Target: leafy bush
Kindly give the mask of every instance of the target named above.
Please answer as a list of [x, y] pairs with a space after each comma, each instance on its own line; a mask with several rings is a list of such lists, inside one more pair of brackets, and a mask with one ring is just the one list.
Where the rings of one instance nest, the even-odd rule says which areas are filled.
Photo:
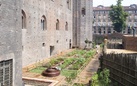
[[111, 80], [109, 78], [109, 70], [107, 69], [103, 69], [103, 71], [99, 72], [94, 74], [92, 78], [92, 85], [90, 86], [109, 86], [111, 82]]

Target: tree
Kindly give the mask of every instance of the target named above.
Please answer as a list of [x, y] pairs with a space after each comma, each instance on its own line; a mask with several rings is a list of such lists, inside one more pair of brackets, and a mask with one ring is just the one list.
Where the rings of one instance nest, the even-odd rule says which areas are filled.
[[111, 5], [111, 10], [109, 14], [110, 18], [112, 22], [112, 26], [113, 26], [115, 31], [120, 32], [124, 29], [125, 29], [126, 25], [126, 21], [128, 14], [129, 13], [125, 12], [121, 4], [122, 0], [118, 0], [116, 5]]

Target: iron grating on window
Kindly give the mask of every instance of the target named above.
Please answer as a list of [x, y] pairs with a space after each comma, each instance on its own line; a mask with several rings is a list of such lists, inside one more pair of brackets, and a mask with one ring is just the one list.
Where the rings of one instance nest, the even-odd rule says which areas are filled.
[[0, 61], [0, 86], [12, 86], [12, 60], [13, 59], [9, 60]]

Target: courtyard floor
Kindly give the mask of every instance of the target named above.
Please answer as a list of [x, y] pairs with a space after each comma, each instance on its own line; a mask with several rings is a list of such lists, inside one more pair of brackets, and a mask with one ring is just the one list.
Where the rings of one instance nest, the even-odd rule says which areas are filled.
[[[92, 58], [88, 65], [81, 71], [83, 72], [80, 72], [77, 76], [77, 78], [72, 82], [75, 83], [81, 83], [87, 85], [88, 85], [89, 81], [94, 73], [96, 72], [99, 66], [99, 62], [98, 58], [100, 54], [100, 50], [99, 53], [94, 56], [94, 58]], [[45, 77], [40, 74], [36, 73], [29, 72], [27, 71], [23, 71], [23, 77], [26, 78], [34, 78], [48, 80], [50, 82], [51, 81], [52, 82], [56, 82], [52, 85], [49, 86], [68, 86], [70, 86], [66, 84], [68, 83], [65, 81], [65, 77], [61, 75], [60, 75], [56, 77]], [[64, 52], [58, 55], [63, 55], [67, 53], [73, 51], [71, 50], [66, 51], [68, 52]]]

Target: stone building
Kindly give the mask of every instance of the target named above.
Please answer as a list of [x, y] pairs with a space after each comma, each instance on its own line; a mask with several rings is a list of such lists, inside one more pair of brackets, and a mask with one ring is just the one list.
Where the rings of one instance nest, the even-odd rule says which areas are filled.
[[49, 57], [56, 54], [68, 49], [72, 48], [72, 46], [79, 46], [80, 48], [84, 48], [85, 46], [85, 42], [83, 42], [87, 39], [91, 41], [92, 41], [92, 9], [90, 9], [93, 5], [93, 0], [84, 0], [86, 1], [80, 0], [28, 0], [23, 0], [22, 17], [22, 42], [23, 62], [23, 66], [29, 65], [30, 63], [34, 63], [42, 60], [46, 58], [44, 57]]
[[22, 36], [21, 27], [21, 11], [22, 1], [20, 0], [1, 0], [0, 3], [0, 36], [0, 86], [22, 86], [22, 58], [21, 54], [22, 50], [21, 44], [22, 46], [21, 34]]
[[1, 1], [0, 2], [0, 32], [1, 30], [0, 39], [0, 86], [22, 86], [22, 66], [24, 67], [31, 64], [41, 61], [48, 57], [50, 57], [63, 51], [72, 48], [73, 44], [75, 46], [84, 47], [85, 45], [84, 41], [87, 39], [91, 41], [92, 41], [92, 4], [93, 4], [92, 0], [11, 0], [3, 0]]
[[92, 17], [93, 13], [92, 9], [93, 5], [93, 0], [73, 0], [73, 46], [76, 47], [84, 48], [85, 46], [85, 40], [88, 39], [90, 41], [92, 41]]
[[23, 0], [22, 17], [22, 42], [23, 62], [23, 66], [25, 66], [42, 60], [46, 58], [61, 52], [65, 50], [70, 49], [72, 46], [72, 41], [73, 43], [72, 36], [72, 1], [70, 0]]
[[[111, 9], [110, 7], [106, 7], [102, 5], [100, 5], [96, 7], [93, 7], [93, 34], [101, 34], [101, 35], [113, 33], [114, 30], [113, 29], [112, 24], [111, 26], [112, 23], [109, 17], [109, 12]], [[129, 6], [123, 6], [124, 10], [127, 12], [128, 12], [129, 15], [126, 22], [127, 26], [125, 29], [124, 31], [123, 29], [123, 34], [131, 34], [133, 33], [133, 29], [132, 31], [131, 27], [136, 27], [137, 30], [137, 5], [135, 4], [133, 4]]]

